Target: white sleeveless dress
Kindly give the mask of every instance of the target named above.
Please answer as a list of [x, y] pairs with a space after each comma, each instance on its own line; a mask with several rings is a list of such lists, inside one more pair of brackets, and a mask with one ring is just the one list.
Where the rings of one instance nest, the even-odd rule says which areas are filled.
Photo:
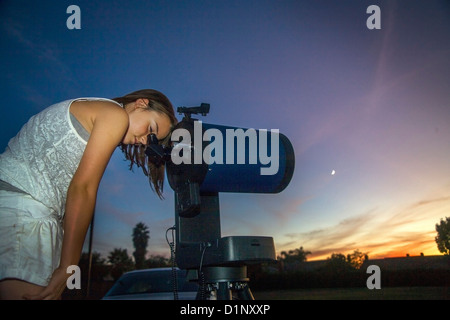
[[0, 187], [0, 280], [7, 278], [15, 278], [46, 287], [54, 270], [59, 264], [63, 234], [62, 224], [68, 187], [82, 157], [87, 143], [73, 126], [70, 115], [70, 106], [74, 101], [83, 100], [98, 100], [116, 102], [108, 99], [98, 98], [82, 98], [64, 101], [51, 106], [34, 116], [25, 124], [17, 135], [9, 141], [8, 146], [0, 157], [0, 179], [4, 187]]

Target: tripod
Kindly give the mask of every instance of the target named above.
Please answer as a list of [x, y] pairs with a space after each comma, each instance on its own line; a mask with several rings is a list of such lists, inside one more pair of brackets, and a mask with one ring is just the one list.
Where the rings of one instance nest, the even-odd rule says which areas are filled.
[[[203, 192], [200, 196], [200, 213], [194, 217], [187, 218], [181, 217], [176, 210], [176, 250], [177, 264], [180, 268], [191, 271], [191, 280], [197, 280], [200, 286], [197, 296], [198, 300], [210, 299], [225, 300], [239, 299], [244, 300], [255, 300], [248, 285], [249, 279], [247, 275], [247, 265], [251, 264], [275, 261], [275, 251], [273, 238], [257, 236], [233, 236], [221, 237], [219, 201], [218, 193], [203, 194]], [[179, 199], [176, 194], [175, 201]]]
[[200, 286], [196, 298], [198, 300], [211, 300], [215, 299], [220, 300], [255, 300], [248, 284], [249, 278], [247, 278], [247, 266], [229, 267], [218, 266], [220, 267], [208, 267], [201, 271], [199, 275], [199, 282]]

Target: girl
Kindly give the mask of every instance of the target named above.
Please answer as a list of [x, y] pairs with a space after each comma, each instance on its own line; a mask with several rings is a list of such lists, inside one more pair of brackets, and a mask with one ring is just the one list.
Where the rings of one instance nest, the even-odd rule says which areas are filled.
[[168, 144], [171, 130], [177, 122], [172, 105], [166, 96], [155, 90], [148, 89], [138, 91], [112, 100], [100, 98], [86, 98], [69, 100], [53, 105], [33, 117], [9, 143], [4, 153], [0, 155], [0, 299], [59, 299], [66, 285], [68, 266], [78, 264], [86, 233], [93, 215], [98, 186], [114, 149], [119, 145], [131, 162], [142, 168], [149, 177], [152, 187], [158, 196], [162, 197], [164, 166], [156, 167], [146, 161], [144, 152], [148, 135], [154, 135], [163, 144]]

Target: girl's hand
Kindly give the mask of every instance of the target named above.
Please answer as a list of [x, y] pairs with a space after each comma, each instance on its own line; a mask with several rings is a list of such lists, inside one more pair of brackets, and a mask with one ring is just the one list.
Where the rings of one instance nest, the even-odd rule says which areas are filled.
[[70, 276], [64, 268], [57, 268], [53, 273], [50, 281], [47, 287], [44, 288], [42, 292], [36, 295], [24, 294], [23, 298], [27, 300], [57, 300], [61, 299], [61, 295], [65, 289], [67, 280]]

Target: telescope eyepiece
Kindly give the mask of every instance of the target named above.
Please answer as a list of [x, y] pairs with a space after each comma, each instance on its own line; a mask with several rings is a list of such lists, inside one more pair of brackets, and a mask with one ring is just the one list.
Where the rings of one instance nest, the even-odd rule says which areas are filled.
[[159, 167], [169, 161], [170, 161], [170, 155], [172, 148], [161, 145], [155, 134], [151, 134], [147, 136], [147, 145], [145, 150], [145, 154], [146, 154], [150, 162], [154, 164], [157, 167]]

